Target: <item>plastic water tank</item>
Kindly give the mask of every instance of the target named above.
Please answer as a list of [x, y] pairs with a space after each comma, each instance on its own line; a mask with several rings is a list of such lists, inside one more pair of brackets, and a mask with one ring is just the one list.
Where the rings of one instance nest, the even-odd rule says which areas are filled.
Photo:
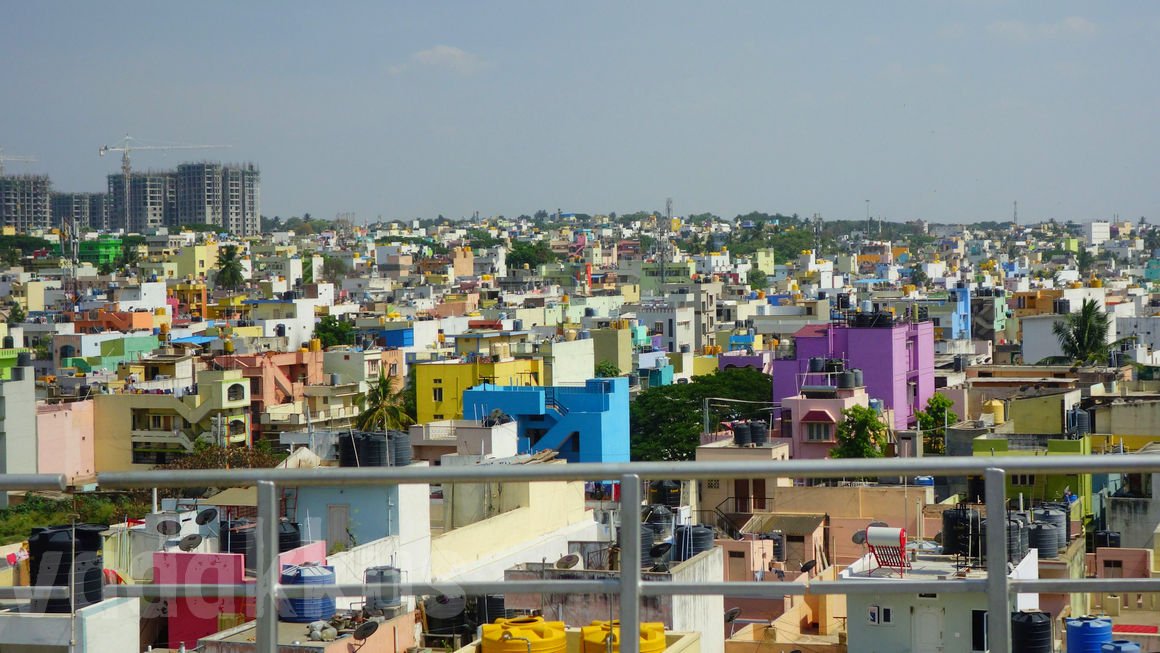
[[1066, 549], [1068, 540], [1067, 533], [1067, 515], [1061, 510], [1050, 508], [1040, 508], [1032, 511], [1035, 521], [1050, 523], [1056, 527], [1057, 543], [1057, 547], [1060, 551]]
[[733, 436], [733, 441], [736, 446], [745, 446], [751, 443], [752, 439], [752, 430], [749, 422], [740, 420], [732, 422]]
[[378, 588], [368, 588], [366, 594], [367, 608], [373, 610], [384, 610], [398, 607], [401, 603], [401, 595], [398, 587], [401, 581], [401, 571], [397, 568], [390, 566], [378, 566], [366, 569], [364, 573], [365, 583], [369, 585], [374, 584], [388, 585], [388, 587]]
[[1052, 653], [1053, 647], [1052, 622], [1050, 615], [1043, 612], [1014, 612], [1011, 617], [1011, 625], [1012, 651], [1017, 651], [1021, 653]]
[[1059, 554], [1057, 531], [1056, 526], [1047, 522], [1037, 522], [1030, 525], [1027, 530], [1029, 531], [1029, 547], [1037, 549], [1039, 558], [1056, 558]]
[[818, 357], [813, 357], [808, 360], [808, 372], [813, 373], [820, 373], [825, 371], [825, 366], [826, 362], [824, 358]]
[[[74, 527], [70, 525], [65, 525], [33, 529], [28, 541], [29, 563], [32, 585], [38, 587], [68, 587], [71, 579], [77, 609], [101, 602], [103, 582], [102, 539], [100, 534], [107, 526], [79, 524]], [[33, 599], [31, 606], [32, 612], [59, 613], [70, 613], [70, 598], [64, 597], [48, 599]]]
[[278, 528], [278, 551], [282, 553], [298, 548], [302, 545], [301, 538], [301, 534], [299, 524], [287, 521], [280, 521]]
[[674, 545], [671, 551], [673, 561], [684, 561], [714, 547], [715, 533], [711, 527], [700, 525], [676, 527], [674, 535]]
[[1070, 653], [1100, 653], [1103, 644], [1112, 642], [1112, 622], [1107, 619], [1089, 616], [1066, 619], [1066, 650]]
[[[294, 598], [280, 599], [278, 603], [278, 616], [280, 620], [295, 623], [308, 623], [321, 620], [328, 620], [333, 617], [336, 611], [334, 596], [307, 596], [302, 598]], [[280, 582], [285, 585], [318, 585], [333, 584], [335, 580], [334, 568], [330, 566], [314, 565], [304, 565], [300, 566], [286, 565], [280, 575]]]
[[1110, 642], [1102, 644], [1100, 651], [1102, 653], [1141, 653], [1141, 647], [1137, 644], [1128, 640], [1114, 640]]
[[[615, 653], [620, 652], [620, 626], [618, 621], [593, 621], [590, 625], [581, 628], [581, 637], [583, 644], [582, 653], [606, 653], [610, 650]], [[642, 622], [640, 626], [640, 642], [639, 649], [640, 653], [660, 653], [666, 649], [666, 642], [664, 632], [664, 624], [659, 622]], [[608, 647], [611, 638], [611, 649]]]
[[750, 422], [750, 433], [752, 443], [757, 446], [763, 446], [767, 444], [769, 439], [769, 428], [767, 423], [763, 420], [758, 419]]
[[536, 653], [563, 653], [567, 650], [565, 628], [564, 622], [547, 622], [541, 617], [520, 617], [511, 619], [497, 619], [495, 623], [482, 625], [480, 629], [481, 637], [481, 653], [525, 653], [529, 651]]
[[391, 431], [389, 434], [389, 439], [392, 456], [392, 464], [395, 466], [406, 466], [411, 464], [412, 460], [412, 445], [410, 433], [406, 431]]

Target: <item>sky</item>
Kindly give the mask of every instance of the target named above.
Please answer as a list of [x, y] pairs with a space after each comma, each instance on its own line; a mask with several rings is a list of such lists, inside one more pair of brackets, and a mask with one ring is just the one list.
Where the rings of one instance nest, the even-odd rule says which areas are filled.
[[944, 222], [1009, 219], [1017, 200], [1020, 221], [1160, 218], [1160, 82], [1160, 3], [932, 1], [896, 2], [488, 2], [86, 2], [10, 2], [0, 25], [0, 144], [6, 154], [36, 156], [38, 164], [7, 163], [8, 172], [47, 172], [58, 191], [98, 191], [119, 167], [119, 156], [98, 157], [98, 148], [131, 134], [141, 144], [228, 144], [230, 149], [135, 152], [134, 169], [169, 168], [187, 160], [248, 161], [262, 168], [261, 213], [270, 216], [353, 214], [357, 220], [533, 214], [537, 210], [596, 213], [660, 210], [671, 196], [676, 215], [711, 212], [728, 217], [756, 210], [837, 219], [879, 218]]

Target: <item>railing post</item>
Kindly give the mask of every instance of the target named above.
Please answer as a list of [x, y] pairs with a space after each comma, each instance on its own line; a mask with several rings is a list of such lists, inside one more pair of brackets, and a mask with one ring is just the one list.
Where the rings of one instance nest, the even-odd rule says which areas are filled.
[[255, 603], [256, 615], [256, 652], [261, 653], [276, 653], [278, 648], [278, 626], [276, 590], [278, 582], [279, 572], [277, 563], [278, 549], [278, 513], [279, 503], [278, 488], [273, 481], [259, 481], [257, 489], [257, 526], [255, 535], [257, 578]]
[[620, 530], [621, 562], [620, 580], [621, 584], [619, 603], [620, 634], [621, 652], [626, 653], [639, 653], [641, 583], [640, 570], [642, 565], [640, 544], [641, 540], [640, 508], [641, 502], [641, 480], [637, 474], [626, 474], [621, 477]]
[[987, 626], [989, 649], [993, 651], [1010, 651], [1010, 614], [1011, 610], [1009, 594], [1006, 498], [1005, 471], [997, 468], [986, 468], [985, 473], [985, 501], [987, 517], [986, 546], [987, 591], [988, 603]]

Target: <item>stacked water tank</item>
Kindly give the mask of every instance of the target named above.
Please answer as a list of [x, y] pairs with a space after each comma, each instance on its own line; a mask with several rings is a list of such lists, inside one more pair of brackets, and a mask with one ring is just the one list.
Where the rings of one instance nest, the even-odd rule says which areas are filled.
[[965, 505], [942, 511], [942, 539], [943, 555], [979, 556], [980, 552], [977, 547], [973, 546], [970, 538], [974, 536], [976, 542], [981, 529], [980, 513], [976, 510]]
[[1023, 523], [1017, 519], [1006, 519], [1001, 521], [986, 519], [981, 522], [980, 543], [980, 549], [983, 554], [987, 554], [986, 537], [988, 529], [994, 525], [1004, 524], [1006, 528], [1006, 540], [1008, 560], [1013, 563], [1017, 563], [1025, 557], [1029, 544]]
[[1037, 549], [1037, 554], [1039, 558], [1054, 558], [1059, 556], [1058, 529], [1054, 524], [1046, 522], [1036, 522], [1028, 525], [1030, 547]]
[[652, 481], [649, 485], [649, 503], [664, 505], [670, 508], [675, 508], [681, 506], [681, 482], [672, 480], [663, 480], [659, 481]]
[[768, 425], [764, 420], [758, 419], [750, 422], [750, 428], [751, 440], [754, 445], [760, 447], [764, 446], [768, 443], [769, 437], [769, 429]]
[[1060, 552], [1066, 549], [1068, 541], [1068, 526], [1067, 515], [1064, 511], [1051, 507], [1042, 507], [1032, 511], [1035, 522], [1049, 523], [1056, 527], [1057, 544], [1057, 548]]
[[739, 420], [732, 422], [733, 437], [733, 441], [736, 446], [743, 447], [749, 445], [752, 440], [752, 430], [749, 421]]
[[353, 432], [341, 435], [339, 439], [339, 464], [343, 467], [364, 467], [405, 466], [410, 464], [412, 459], [412, 447], [409, 433], [402, 431], [390, 431], [388, 432]]
[[73, 600], [68, 597], [45, 599], [34, 599], [31, 605], [33, 612], [68, 613], [74, 603], [77, 609], [101, 602], [103, 581], [102, 540], [101, 533], [108, 527], [97, 525], [79, 524], [75, 526], [66, 525], [33, 529], [29, 538], [29, 561], [32, 587], [69, 587], [71, 579]]

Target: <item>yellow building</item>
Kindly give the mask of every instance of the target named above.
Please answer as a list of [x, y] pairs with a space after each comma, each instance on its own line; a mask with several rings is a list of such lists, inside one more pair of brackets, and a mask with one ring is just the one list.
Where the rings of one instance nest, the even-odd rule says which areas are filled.
[[224, 445], [246, 445], [250, 436], [250, 386], [240, 370], [202, 371], [197, 376], [197, 394], [154, 394], [122, 392], [95, 396], [94, 409], [94, 463], [96, 472], [121, 471], [149, 469], [192, 451], [197, 440]]
[[177, 276], [183, 278], [204, 279], [218, 266], [218, 244], [210, 244], [198, 245], [183, 247], [174, 258], [177, 264]]
[[414, 366], [417, 401], [417, 422], [422, 423], [437, 420], [462, 418], [463, 414], [462, 398], [464, 391], [481, 383], [489, 383], [508, 386], [540, 386], [542, 377], [542, 359], [497, 358], [478, 356], [461, 359], [423, 363]]

